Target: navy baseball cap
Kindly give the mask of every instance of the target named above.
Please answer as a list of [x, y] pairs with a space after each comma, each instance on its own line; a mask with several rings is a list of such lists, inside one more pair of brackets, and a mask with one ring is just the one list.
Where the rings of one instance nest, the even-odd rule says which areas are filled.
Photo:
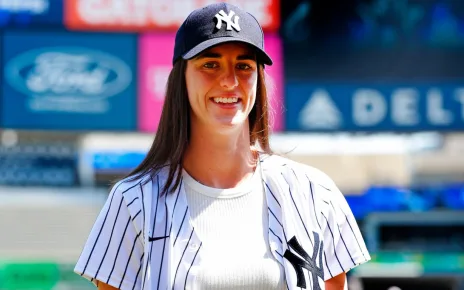
[[236, 41], [249, 44], [256, 49], [258, 60], [267, 65], [272, 65], [272, 61], [268, 54], [264, 51], [264, 36], [262, 28], [254, 16], [247, 12], [233, 5], [226, 3], [215, 3], [193, 11], [181, 25], [176, 34], [173, 61], [173, 65], [179, 58], [190, 59], [196, 56], [205, 50], [221, 43]]

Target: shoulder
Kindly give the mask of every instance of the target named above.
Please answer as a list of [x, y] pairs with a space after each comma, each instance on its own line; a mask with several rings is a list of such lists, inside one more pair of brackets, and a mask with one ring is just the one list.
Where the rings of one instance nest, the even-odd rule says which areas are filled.
[[331, 177], [321, 170], [312, 166], [298, 162], [282, 156], [276, 155], [263, 155], [262, 159], [263, 169], [266, 171], [268, 171], [281, 174], [285, 176], [290, 175], [296, 176], [297, 180], [303, 183], [311, 182], [314, 185], [322, 187], [329, 191], [334, 191], [338, 190], [337, 186]]
[[129, 176], [118, 181], [112, 186], [111, 191], [112, 195], [122, 195], [122, 198], [129, 202], [133, 201], [136, 197], [143, 198], [148, 192], [152, 193], [163, 186], [167, 177], [167, 172], [163, 167], [160, 171], [155, 174], [146, 174], [139, 176]]
[[151, 182], [150, 177], [148, 176], [130, 176], [120, 180], [113, 185], [112, 189], [115, 193], [119, 193], [125, 195], [130, 195], [140, 190], [140, 187], [147, 183], [147, 182]]

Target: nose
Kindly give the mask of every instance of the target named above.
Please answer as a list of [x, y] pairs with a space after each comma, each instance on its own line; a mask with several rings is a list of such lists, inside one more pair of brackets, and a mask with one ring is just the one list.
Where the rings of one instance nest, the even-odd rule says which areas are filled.
[[236, 87], [238, 85], [238, 81], [235, 69], [234, 70], [234, 66], [227, 66], [229, 67], [225, 68], [224, 73], [221, 79], [220, 84], [223, 88], [227, 89], [231, 89]]

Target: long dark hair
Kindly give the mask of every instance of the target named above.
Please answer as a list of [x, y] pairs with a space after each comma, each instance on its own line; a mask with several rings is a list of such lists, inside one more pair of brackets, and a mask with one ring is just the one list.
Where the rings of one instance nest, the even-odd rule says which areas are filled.
[[[174, 65], [168, 78], [167, 84], [166, 95], [158, 128], [153, 142], [147, 155], [140, 165], [133, 170], [128, 176], [130, 180], [135, 180], [146, 175], [154, 176], [164, 167], [169, 167], [169, 171], [167, 180], [162, 190], [162, 194], [174, 192], [179, 185], [181, 180], [182, 161], [184, 153], [189, 143], [190, 137], [190, 107], [187, 90], [185, 75], [187, 64], [186, 60], [180, 59]], [[270, 130], [269, 121], [269, 113], [267, 92], [265, 82], [264, 66], [258, 63], [258, 78], [256, 98], [255, 104], [249, 115], [250, 141], [250, 145], [254, 145], [258, 142], [261, 151], [271, 154], [269, 143], [269, 134]]]

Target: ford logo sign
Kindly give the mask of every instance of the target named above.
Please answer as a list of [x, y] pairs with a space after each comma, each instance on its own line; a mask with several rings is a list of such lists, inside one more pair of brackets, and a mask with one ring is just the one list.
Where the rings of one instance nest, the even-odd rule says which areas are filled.
[[129, 86], [132, 80], [131, 70], [128, 65], [118, 58], [101, 51], [78, 47], [50, 47], [28, 51], [10, 60], [5, 67], [5, 79], [15, 89], [29, 96], [37, 98], [45, 98], [49, 101], [64, 101], [85, 102], [105, 99], [114, 96], [123, 91]]

